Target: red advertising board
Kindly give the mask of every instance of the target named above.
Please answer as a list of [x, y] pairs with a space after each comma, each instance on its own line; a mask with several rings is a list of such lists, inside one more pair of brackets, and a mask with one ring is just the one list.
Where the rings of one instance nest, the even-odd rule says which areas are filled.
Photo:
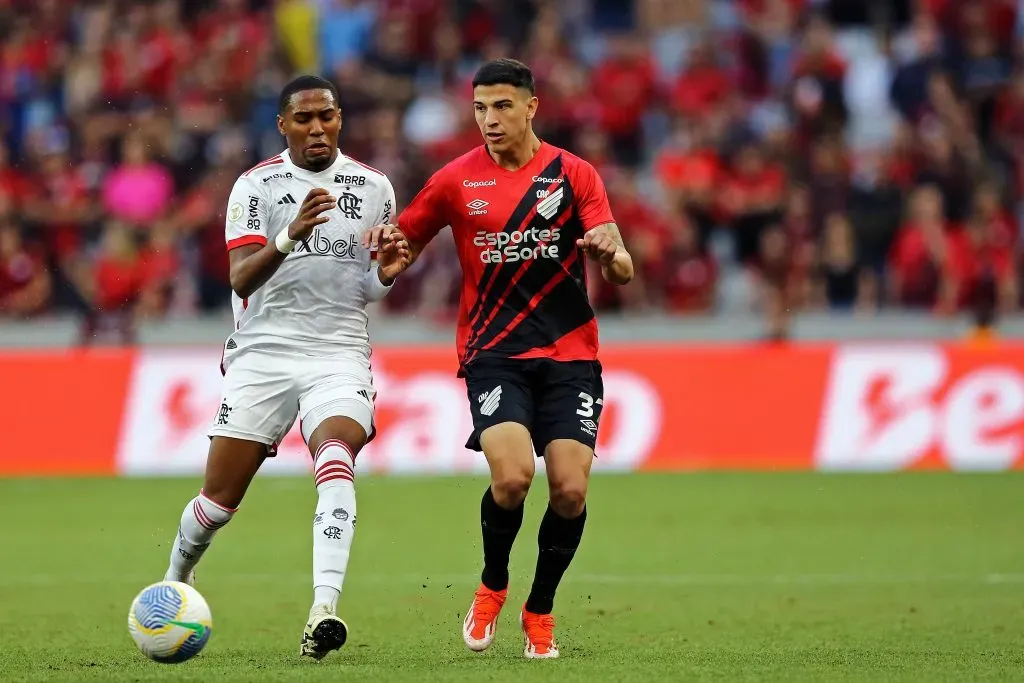
[[[607, 345], [602, 352], [606, 395], [595, 468], [607, 471], [721, 469], [799, 469], [884, 471], [910, 469], [1000, 470], [1024, 467], [1024, 343], [982, 348], [929, 344], [711, 346]], [[72, 352], [20, 352], [0, 354], [0, 425], [7, 441], [0, 451], [0, 475], [195, 474], [202, 471], [207, 445], [205, 433], [220, 402], [219, 348]], [[361, 453], [359, 467], [368, 472], [431, 473], [483, 471], [483, 458], [463, 447], [471, 426], [464, 384], [455, 377], [454, 353], [447, 347], [379, 348], [372, 353], [379, 436]], [[279, 457], [265, 467], [276, 473], [307, 473], [310, 463], [297, 429], [284, 440]], [[53, 448], [55, 437], [67, 447]]]

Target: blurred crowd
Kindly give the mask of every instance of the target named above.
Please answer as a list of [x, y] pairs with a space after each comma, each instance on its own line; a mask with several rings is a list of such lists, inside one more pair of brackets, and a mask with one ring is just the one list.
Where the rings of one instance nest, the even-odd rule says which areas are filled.
[[[590, 277], [593, 299], [601, 309], [686, 314], [758, 310], [768, 312], [772, 335], [784, 337], [788, 316], [800, 310], [829, 309], [870, 313], [883, 307], [924, 309], [941, 316], [967, 310], [989, 317], [1021, 307], [1019, 225], [1024, 205], [1024, 1], [1012, 0], [0, 0], [0, 317], [80, 311], [90, 335], [103, 325], [127, 330], [140, 317], [178, 316], [223, 309], [229, 300], [222, 224], [227, 195], [239, 172], [284, 148], [275, 126], [277, 93], [297, 73], [321, 73], [339, 85], [344, 116], [342, 151], [388, 174], [403, 207], [435, 168], [481, 142], [469, 103], [470, 79], [482, 60], [514, 55], [535, 69], [541, 106], [535, 126], [542, 137], [593, 162], [605, 180], [622, 233], [638, 264], [639, 279], [619, 290]], [[443, 233], [385, 301], [386, 310], [444, 319], [454, 314], [459, 268], [450, 238]]]

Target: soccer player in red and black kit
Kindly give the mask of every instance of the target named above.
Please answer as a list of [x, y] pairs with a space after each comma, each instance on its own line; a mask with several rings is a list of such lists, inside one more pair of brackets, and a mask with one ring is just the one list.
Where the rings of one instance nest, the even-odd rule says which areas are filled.
[[[534, 452], [545, 457], [549, 488], [549, 504], [538, 533], [539, 555], [532, 589], [520, 615], [528, 658], [558, 657], [552, 613], [555, 591], [581, 540], [586, 517], [586, 496], [603, 401], [596, 318], [587, 296], [585, 255], [599, 262], [604, 279], [622, 285], [633, 278], [633, 265], [615, 224], [602, 181], [590, 163], [540, 140], [531, 128], [538, 106], [531, 69], [516, 60], [500, 59], [481, 66], [473, 81], [473, 106], [485, 143], [439, 169], [399, 217], [397, 229], [407, 237], [414, 256], [445, 226], [452, 226], [463, 274], [457, 341], [461, 376], [465, 376], [475, 429], [466, 446], [485, 453], [492, 479], [480, 505], [484, 560], [482, 581], [463, 625], [463, 638], [470, 649], [481, 652], [492, 643], [500, 611], [507, 597], [509, 554], [523, 519], [524, 501], [535, 473]], [[380, 225], [365, 238], [372, 244], [396, 229]]]

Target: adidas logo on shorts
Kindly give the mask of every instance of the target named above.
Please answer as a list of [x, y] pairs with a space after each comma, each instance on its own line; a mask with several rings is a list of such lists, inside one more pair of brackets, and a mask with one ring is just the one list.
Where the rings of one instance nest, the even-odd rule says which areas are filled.
[[281, 199], [277, 202], [278, 205], [295, 204], [297, 203], [290, 193], [287, 194]]

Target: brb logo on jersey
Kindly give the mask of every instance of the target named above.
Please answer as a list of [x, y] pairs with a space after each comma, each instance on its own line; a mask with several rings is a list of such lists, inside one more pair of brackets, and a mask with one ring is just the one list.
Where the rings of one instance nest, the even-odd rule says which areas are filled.
[[301, 240], [294, 252], [299, 253], [306, 253], [332, 256], [344, 260], [355, 260], [357, 244], [355, 239], [348, 240], [344, 239], [331, 240], [316, 227], [311, 235]]
[[480, 258], [483, 263], [509, 263], [540, 258], [559, 259], [559, 249], [556, 243], [560, 236], [560, 228], [546, 229], [530, 228], [511, 232], [491, 233], [479, 230], [474, 237], [474, 245], [482, 248]]

